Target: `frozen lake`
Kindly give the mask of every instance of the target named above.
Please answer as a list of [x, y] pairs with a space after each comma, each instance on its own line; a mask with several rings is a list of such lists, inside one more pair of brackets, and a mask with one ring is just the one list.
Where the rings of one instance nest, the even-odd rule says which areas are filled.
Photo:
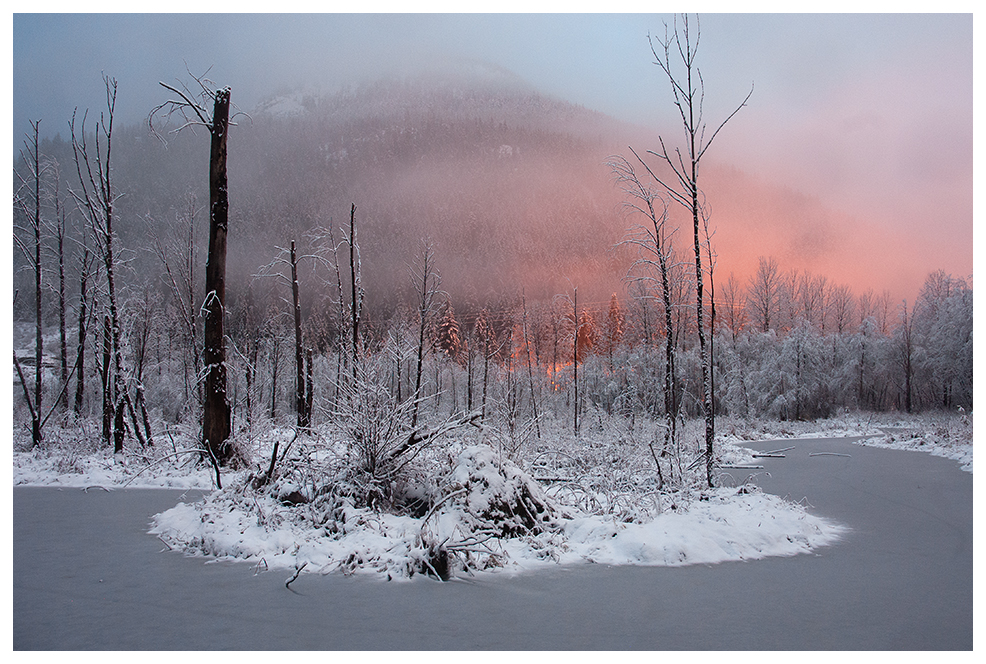
[[[797, 500], [806, 498], [816, 514], [834, 519], [853, 529], [840, 543], [809, 555], [684, 568], [579, 566], [517, 576], [493, 575], [443, 584], [422, 578], [400, 583], [339, 576], [303, 575], [286, 590], [286, 570], [255, 574], [253, 564], [208, 562], [171, 552], [147, 532], [150, 516], [175, 504], [182, 492], [169, 490], [82, 491], [78, 489], [20, 488], [13, 489], [13, 645], [14, 649], [187, 650], [216, 649], [396, 650], [407, 649], [609, 649], [686, 650], [971, 649], [973, 644], [973, 480], [956, 462], [921, 453], [859, 447], [844, 440], [811, 439], [750, 444], [760, 451], [795, 446], [783, 459], [761, 459], [764, 471], [730, 471], [741, 480], [753, 472], [766, 491]], [[819, 452], [852, 456], [809, 456]]]

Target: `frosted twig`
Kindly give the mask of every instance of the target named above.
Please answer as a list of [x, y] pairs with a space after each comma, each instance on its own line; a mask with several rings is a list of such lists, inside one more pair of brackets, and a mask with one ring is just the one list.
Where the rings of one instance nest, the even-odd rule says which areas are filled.
[[294, 573], [285, 583], [285, 587], [289, 588], [291, 583], [295, 581], [298, 577], [302, 570], [306, 567], [308, 563], [304, 562], [298, 567], [296, 569]]

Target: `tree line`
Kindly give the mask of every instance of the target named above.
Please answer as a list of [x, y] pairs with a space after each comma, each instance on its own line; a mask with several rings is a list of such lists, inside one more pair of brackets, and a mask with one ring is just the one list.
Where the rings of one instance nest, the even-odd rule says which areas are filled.
[[[203, 428], [203, 448], [218, 465], [236, 461], [236, 441], [277, 424], [308, 431], [322, 423], [346, 423], [370, 473], [390, 473], [442, 430], [468, 422], [496, 422], [508, 448], [541, 438], [548, 422], [564, 423], [574, 436], [584, 435], [596, 412], [661, 422], [651, 448], [659, 472], [672, 476], [682, 419], [704, 416], [710, 485], [715, 414], [809, 420], [847, 409], [879, 411], [972, 408], [972, 290], [966, 281], [941, 271], [932, 273], [913, 304], [891, 302], [888, 294], [860, 293], [808, 272], [785, 271], [767, 256], [748, 280], [714, 278], [715, 257], [696, 167], [708, 143], [696, 143], [686, 162], [667, 149], [651, 153], [665, 168], [649, 167], [644, 158], [613, 157], [608, 164], [635, 220], [623, 247], [637, 252], [622, 297], [614, 293], [608, 302], [580, 303], [578, 284], [552, 298], [529, 299], [522, 288], [491, 301], [452, 297], [442, 284], [442, 256], [427, 241], [391, 272], [404, 271], [402, 296], [382, 305], [366, 300], [364, 264], [372, 248], [360, 249], [357, 204], [350, 207], [346, 226], [312, 224], [303, 235], [287, 234], [245, 278], [217, 288], [214, 260], [217, 222], [225, 235], [225, 174], [212, 173], [208, 208], [190, 192], [174, 205], [174, 219], [121, 243], [112, 164], [116, 82], [106, 77], [107, 106], [93, 127], [86, 114], [71, 120], [71, 164], [41, 153], [37, 122], [15, 167], [14, 244], [24, 270], [32, 275], [32, 293], [15, 292], [15, 310], [33, 313], [33, 353], [13, 355], [22, 397], [15, 404], [39, 446], [48, 422], [99, 421], [103, 441], [120, 452], [127, 438], [147, 447], [177, 423]], [[206, 127], [213, 142], [226, 139], [229, 126], [214, 120], [202, 100], [229, 103], [229, 90], [216, 91], [199, 82], [203, 96], [169, 86], [179, 96], [158, 109], [182, 113], [186, 124]], [[691, 211], [690, 256], [675, 250], [665, 201], [665, 197]], [[198, 227], [205, 216], [212, 220], [207, 257]], [[698, 93], [687, 83], [678, 103], [686, 110]], [[667, 40], [653, 55], [666, 63], [675, 43]], [[209, 409], [210, 397], [222, 423], [211, 435]], [[685, 122], [686, 138], [704, 133], [704, 125]], [[213, 146], [212, 163], [225, 154], [225, 145]], [[669, 173], [681, 185], [664, 185]]]

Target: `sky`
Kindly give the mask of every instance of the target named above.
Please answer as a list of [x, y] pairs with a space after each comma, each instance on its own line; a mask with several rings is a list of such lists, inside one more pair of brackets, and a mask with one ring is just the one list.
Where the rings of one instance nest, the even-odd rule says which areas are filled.
[[[709, 125], [718, 125], [753, 88], [751, 100], [717, 138], [709, 157], [720, 169], [738, 169], [786, 201], [764, 201], [763, 210], [798, 210], [794, 217], [765, 224], [710, 193], [715, 223], [730, 225], [729, 235], [749, 255], [775, 253], [782, 267], [815, 251], [829, 258], [803, 264], [830, 271], [831, 281], [862, 282], [912, 299], [928, 271], [941, 268], [957, 276], [971, 277], [973, 266], [973, 14], [724, 14], [702, 13], [699, 61], [706, 87], [705, 114]], [[186, 70], [232, 87], [235, 101], [246, 111], [267, 95], [298, 88], [330, 90], [341, 84], [414, 69], [437, 59], [471, 58], [505, 67], [546, 93], [645, 127], [676, 127], [670, 93], [649, 50], [647, 34], [663, 35], [667, 13], [665, 14], [288, 14], [254, 15], [14, 14], [12, 21], [12, 153], [22, 145], [29, 119], [42, 119], [42, 133], [60, 131], [64, 138], [73, 108], [100, 110], [105, 104], [101, 73], [119, 79], [118, 122], [139, 123], [163, 97], [158, 82], [188, 78]], [[777, 224], [792, 224], [800, 243], [777, 246], [770, 241]], [[563, 6], [594, 11], [650, 5], [592, 2]], [[442, 11], [457, 5], [427, 4], [420, 8]], [[746, 190], [732, 192], [735, 198], [755, 195]], [[959, 2], [953, 10], [972, 11]]]

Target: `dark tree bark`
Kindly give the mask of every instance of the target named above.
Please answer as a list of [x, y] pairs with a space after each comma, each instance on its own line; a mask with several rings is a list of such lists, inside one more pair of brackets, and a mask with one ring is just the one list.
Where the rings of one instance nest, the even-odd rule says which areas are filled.
[[112, 433], [113, 408], [110, 387], [110, 368], [112, 349], [110, 327], [110, 320], [108, 316], [104, 316], [103, 326], [102, 365], [100, 372], [102, 387], [102, 436], [105, 443], [109, 444]]
[[58, 286], [59, 334], [61, 383], [63, 387], [60, 393], [59, 400], [60, 408], [68, 410], [68, 384], [69, 378], [67, 342], [66, 298], [65, 277], [65, 251], [64, 244], [66, 232], [65, 213], [61, 206], [59, 187], [60, 178], [55, 163], [55, 188], [54, 192], [55, 212], [56, 219], [55, 224], [59, 281]]
[[34, 249], [36, 324], [35, 392], [34, 399], [34, 404], [36, 415], [32, 422], [32, 439], [34, 445], [40, 444], [41, 440], [40, 414], [42, 409], [43, 339], [42, 304], [41, 228], [40, 195], [41, 168], [38, 149], [38, 122], [32, 123], [33, 133], [33, 166], [35, 170], [34, 185], [34, 203], [35, 207], [33, 225], [35, 242]]
[[360, 284], [360, 273], [359, 252], [356, 235], [355, 212], [357, 206], [353, 203], [351, 208], [349, 241], [351, 277], [351, 307], [353, 376], [354, 384], [357, 380], [357, 368], [359, 353], [359, 326], [362, 304], [362, 290]]
[[309, 347], [306, 352], [306, 379], [305, 402], [305, 427], [311, 427], [313, 399], [313, 377], [314, 372], [313, 365], [313, 351]]
[[230, 88], [225, 88], [216, 92], [212, 121], [209, 127], [211, 135], [210, 170], [210, 232], [206, 274], [206, 301], [204, 307], [205, 324], [203, 358], [205, 369], [203, 423], [202, 438], [204, 444], [219, 465], [226, 465], [235, 455], [229, 440], [231, 433], [231, 410], [227, 394], [227, 376], [224, 331], [225, 277], [228, 221], [227, 160], [227, 141], [229, 122]]
[[579, 358], [578, 354], [579, 338], [579, 321], [577, 303], [577, 287], [574, 288], [573, 309], [573, 320], [574, 324], [573, 343], [574, 402], [573, 414], [574, 424], [574, 434], [577, 438], [579, 431], [579, 399], [578, 368]]
[[74, 401], [74, 410], [76, 414], [81, 414], [84, 399], [85, 379], [85, 352], [87, 317], [86, 309], [87, 286], [89, 266], [89, 253], [88, 248], [84, 247], [80, 277], [80, 289], [78, 317], [78, 337], [76, 363], [76, 389]]
[[277, 381], [279, 368], [280, 350], [280, 339], [275, 331], [272, 339], [271, 358], [271, 392], [270, 419], [275, 421], [277, 409]]
[[417, 350], [417, 358], [415, 378], [415, 388], [412, 396], [415, 400], [412, 415], [412, 428], [417, 425], [423, 365], [425, 350], [425, 335], [428, 323], [433, 311], [435, 298], [440, 282], [440, 277], [434, 270], [434, 255], [430, 245], [426, 245], [422, 257], [421, 274], [415, 276], [421, 279], [421, 285], [418, 311], [419, 317], [419, 334]]
[[296, 243], [292, 239], [290, 247], [291, 286], [292, 292], [295, 342], [296, 378], [296, 396], [297, 426], [301, 429], [307, 429], [310, 424], [310, 417], [307, 409], [304, 352], [302, 341], [301, 312], [299, 286], [297, 270], [297, 262]]
[[156, 114], [166, 110], [166, 115], [177, 112], [187, 121], [184, 126], [199, 125], [207, 127], [211, 138], [209, 176], [210, 201], [209, 205], [210, 225], [208, 253], [206, 267], [206, 298], [202, 308], [204, 320], [204, 340], [202, 354], [204, 377], [202, 440], [216, 469], [218, 485], [219, 481], [219, 467], [227, 464], [235, 458], [235, 451], [229, 440], [232, 432], [231, 407], [228, 399], [224, 328], [225, 306], [225, 281], [229, 206], [227, 172], [227, 146], [231, 89], [226, 87], [211, 93], [205, 80], [196, 78], [200, 89], [199, 98], [212, 98], [213, 110], [210, 118], [207, 109], [193, 99], [197, 96], [190, 92], [162, 83], [162, 87], [177, 95], [179, 99], [168, 100], [152, 110], [148, 118], [150, 129], [154, 131], [153, 120]]

